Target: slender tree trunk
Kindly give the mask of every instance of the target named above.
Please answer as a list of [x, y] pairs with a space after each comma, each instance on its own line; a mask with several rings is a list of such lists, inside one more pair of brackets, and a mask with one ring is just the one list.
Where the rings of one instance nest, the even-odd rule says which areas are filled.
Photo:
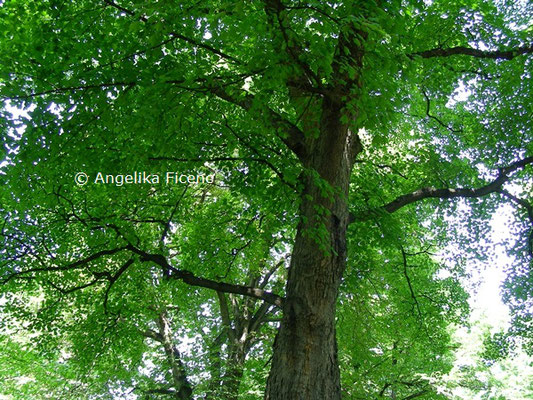
[[166, 311], [164, 311], [159, 314], [157, 322], [161, 343], [163, 346], [171, 372], [173, 386], [175, 390], [174, 397], [179, 400], [192, 400], [192, 387], [188, 381], [183, 363], [182, 363], [180, 354], [173, 341], [170, 324]]
[[[257, 339], [257, 333], [263, 324], [264, 320], [270, 309], [270, 305], [262, 304], [257, 308], [257, 299], [247, 298], [240, 299], [230, 295], [228, 303], [225, 293], [217, 292], [224, 331], [217, 339], [215, 344], [217, 349], [213, 354], [213, 365], [215, 374], [213, 374], [209, 392], [204, 399], [229, 400], [238, 400], [240, 387], [244, 373], [244, 366], [248, 352]], [[227, 348], [228, 356], [225, 364], [223, 377], [221, 374], [221, 345], [224, 338]], [[249, 276], [248, 286], [255, 287], [259, 285], [259, 277]]]
[[221, 347], [224, 342], [226, 338], [226, 333], [223, 332], [217, 337], [211, 346], [209, 350], [209, 364], [208, 366], [211, 377], [208, 388], [203, 400], [216, 400], [218, 397], [218, 393], [220, 389], [222, 376], [221, 372], [222, 362]]
[[223, 393], [220, 399], [229, 400], [238, 400], [239, 396], [239, 390], [244, 372], [244, 364], [246, 355], [244, 351], [239, 348], [233, 350], [228, 361], [227, 370], [224, 376], [223, 383]]
[[338, 290], [346, 264], [346, 231], [349, 221], [349, 214], [346, 200], [349, 186], [349, 178], [355, 157], [361, 148], [357, 135], [352, 133], [340, 121], [342, 107], [339, 103], [323, 100], [320, 124], [320, 136], [308, 145], [312, 148], [306, 167], [315, 171], [334, 188], [334, 195], [326, 196], [322, 186], [310, 173], [305, 176], [300, 210], [301, 219], [295, 240], [286, 290], [286, 299], [283, 310], [283, 317], [275, 343], [271, 369], [267, 384], [265, 400], [337, 400], [341, 397], [335, 326], [335, 313]]

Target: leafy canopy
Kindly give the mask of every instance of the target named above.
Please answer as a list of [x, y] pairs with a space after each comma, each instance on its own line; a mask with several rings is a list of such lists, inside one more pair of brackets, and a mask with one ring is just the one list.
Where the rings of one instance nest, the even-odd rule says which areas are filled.
[[[513, 228], [520, 240], [508, 249], [517, 262], [509, 267], [506, 295], [514, 311], [514, 332], [530, 336], [532, 278], [530, 270], [532, 209], [531, 60], [531, 4], [525, 2], [431, 1], [308, 2], [290, 1], [81, 1], [72, 2], [11, 0], [0, 5], [0, 80], [2, 148], [0, 181], [2, 316], [2, 341], [9, 361], [0, 373], [11, 378], [2, 390], [15, 398], [44, 398], [63, 391], [73, 398], [117, 398], [127, 392], [149, 396], [184, 393], [183, 370], [198, 399], [236, 384], [242, 399], [261, 396], [274, 334], [279, 322], [290, 253], [299, 218], [303, 176], [313, 176], [326, 197], [337, 193], [304, 163], [296, 140], [307, 143], [319, 135], [321, 105], [343, 85], [341, 123], [358, 133], [363, 146], [352, 172], [348, 200], [354, 221], [348, 232], [348, 264], [338, 301], [338, 332], [342, 377], [348, 399], [382, 396], [441, 398], [433, 383], [452, 366], [448, 325], [465, 321], [467, 297], [458, 283], [464, 272], [460, 257], [449, 256], [444, 266], [433, 256], [452, 239], [483, 258], [488, 249], [483, 244], [488, 219], [502, 203], [513, 204], [519, 217]], [[114, 176], [144, 172], [161, 176], [159, 184], [100, 184], [93, 182], [98, 172]], [[166, 184], [166, 172], [215, 175], [215, 184]], [[162, 315], [172, 324], [171, 341], [188, 343], [190, 351], [169, 352], [161, 338]], [[447, 233], [447, 220], [459, 212], [463, 203], [469, 207], [464, 219], [468, 229]], [[308, 232], [327, 253], [327, 232], [319, 224]], [[78, 187], [73, 179], [78, 172], [87, 173], [89, 184]], [[448, 268], [450, 277], [442, 279], [441, 268]], [[17, 117], [11, 107], [27, 112]], [[317, 206], [316, 214], [329, 212]]]

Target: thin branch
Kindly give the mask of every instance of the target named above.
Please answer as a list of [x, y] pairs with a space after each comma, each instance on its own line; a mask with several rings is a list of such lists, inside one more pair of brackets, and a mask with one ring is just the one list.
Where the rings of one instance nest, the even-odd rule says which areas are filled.
[[262, 159], [253, 158], [249, 157], [225, 157], [227, 156], [204, 158], [185, 158], [173, 157], [161, 156], [159, 157], [150, 157], [149, 160], [154, 161], [165, 161], [188, 162], [201, 162], [199, 163], [208, 162], [235, 161], [252, 161], [264, 163], [266, 161]]
[[513, 195], [506, 190], [504, 189], [500, 189], [499, 192], [505, 196], [521, 206], [526, 209], [530, 222], [533, 223], [533, 206], [527, 201], [519, 198]]
[[168, 317], [167, 311], [165, 310], [160, 313], [156, 322], [159, 329], [159, 336], [163, 339], [161, 343], [163, 346], [172, 374], [173, 385], [179, 399], [191, 399], [192, 395], [192, 388], [187, 378], [187, 374], [180, 353], [173, 340], [173, 335]]
[[244, 63], [236, 58], [213, 47], [201, 42], [191, 38], [189, 38], [181, 34], [174, 32], [170, 34], [173, 38], [176, 38], [193, 45], [204, 49], [210, 51], [210, 52], [219, 56], [222, 58], [240, 65]]
[[427, 393], [428, 393], [429, 390], [425, 389], [418, 392], [412, 394], [408, 396], [403, 398], [402, 400], [411, 400], [421, 396]]
[[402, 246], [401, 248], [402, 257], [403, 263], [403, 273], [406, 279], [410, 293], [411, 297], [413, 300], [418, 312], [420, 319], [421, 317], [421, 322], [423, 319], [423, 315], [421, 311], [419, 303], [414, 291], [411, 280], [408, 274], [407, 268], [408, 266], [407, 259], [407, 255]]
[[528, 218], [532, 226], [531, 225], [530, 231], [528, 237], [528, 252], [530, 257], [533, 258], [533, 206], [527, 201], [517, 197], [513, 195], [504, 189], [503, 188], [499, 190], [501, 194], [510, 199], [514, 202], [518, 204], [522, 207], [526, 209], [528, 216]]
[[105, 313], [107, 314], [107, 305], [109, 294], [111, 289], [114, 284], [125, 271], [134, 263], [134, 259], [128, 259], [130, 260], [126, 261], [114, 275], [109, 278], [109, 284], [105, 292], [103, 305]]
[[35, 92], [28, 95], [16, 96], [11, 97], [7, 98], [2, 98], [2, 100], [25, 100], [30, 99], [35, 97], [44, 96], [50, 94], [56, 94], [60, 93], [73, 92], [82, 90], [99, 89], [104, 89], [114, 87], [130, 87], [135, 85], [135, 82], [114, 82], [110, 83], [93, 84], [74, 86], [57, 88], [39, 92]]
[[163, 232], [160, 239], [160, 243], [163, 244], [169, 231], [171, 227], [171, 223], [177, 210], [187, 191], [189, 186], [187, 184], [184, 189], [180, 197], [174, 206], [168, 219], [165, 223], [164, 226]]
[[376, 168], [383, 169], [388, 169], [395, 174], [408, 181], [408, 177], [404, 174], [391, 165], [387, 164], [376, 164], [370, 161], [366, 160], [355, 160], [354, 163], [359, 164], [369, 164]]
[[320, 77], [313, 72], [309, 65], [304, 62], [301, 56], [303, 52], [302, 48], [295, 43], [295, 40], [290, 40], [288, 32], [288, 27], [285, 26], [285, 21], [281, 14], [286, 8], [284, 4], [279, 0], [263, 0], [265, 12], [273, 29], [277, 29], [274, 25], [278, 27], [285, 44], [285, 49], [288, 54], [293, 60], [302, 70], [309, 81], [309, 82], [314, 83], [319, 87], [321, 83]]
[[94, 285], [101, 281], [100, 280], [99, 278], [96, 278], [91, 281], [87, 283], [82, 285], [76, 286], [66, 289], [59, 286], [53, 283], [52, 281], [48, 280], [47, 283], [62, 294], [64, 295], [69, 294], [74, 292]]
[[[224, 121], [225, 121], [224, 125], [235, 137], [255, 154], [259, 158], [251, 158], [251, 160], [256, 160], [265, 164], [278, 176], [281, 181], [294, 190], [297, 191], [296, 187], [292, 184], [287, 181], [284, 176], [282, 172], [280, 171], [269, 161], [267, 159], [261, 158], [261, 153], [253, 146], [247, 141], [239, 135], [237, 133], [230, 125], [225, 115], [223, 115]], [[296, 125], [299, 123], [297, 122], [294, 124]]]
[[384, 394], [387, 388], [391, 386], [391, 383], [387, 382], [383, 387], [379, 393], [379, 396], [382, 397], [383, 397]]
[[249, 332], [251, 333], [259, 330], [263, 323], [267, 321], [265, 318], [269, 313], [271, 310], [271, 305], [267, 303], [263, 303], [258, 309], [249, 322]]
[[[307, 150], [305, 144], [305, 134], [293, 123], [265, 105], [263, 106], [262, 115], [266, 120], [274, 129], [283, 131], [277, 135], [293, 153], [301, 160], [307, 159]], [[252, 109], [254, 102], [254, 96], [244, 91], [237, 93], [231, 93], [225, 86], [232, 84], [241, 82], [242, 79], [228, 84], [220, 84], [221, 77], [210, 77], [208, 78], [199, 78], [195, 82], [203, 86], [195, 88], [178, 86], [186, 90], [211, 93], [220, 99], [242, 108], [248, 112]], [[129, 82], [114, 82], [93, 84], [56, 88], [44, 91], [32, 93], [28, 95], [3, 98], [2, 100], [30, 99], [30, 98], [52, 94], [71, 92], [94, 89], [104, 89], [112, 87], [124, 87], [131, 88], [139, 84], [133, 80]], [[180, 85], [186, 82], [183, 78], [180, 80], [166, 80], [165, 84]]]
[[77, 269], [81, 268], [93, 261], [98, 259], [104, 256], [116, 254], [129, 248], [125, 246], [109, 250], [103, 250], [95, 253], [89, 256], [69, 264], [64, 265], [60, 266], [56, 266], [33, 268], [13, 273], [2, 281], [2, 285], [8, 282], [12, 279], [31, 273], [40, 272], [50, 272], [65, 271]]
[[276, 264], [271, 267], [263, 277], [259, 285], [260, 288], [263, 289], [265, 288], [272, 275], [278, 270], [280, 266], [284, 265], [285, 261], [286, 260], [282, 259]]
[[402, 257], [403, 265], [403, 273], [406, 279], [409, 289], [411, 298], [413, 299], [415, 305], [420, 319], [420, 322], [426, 334], [431, 343], [432, 340], [426, 325], [424, 319], [423, 315], [421, 311], [420, 305], [414, 291], [410, 277], [407, 270], [408, 266], [407, 259], [407, 255], [402, 245], [401, 248]]
[[340, 25], [341, 21], [339, 18], [334, 17], [326, 12], [317, 7], [315, 7], [308, 5], [304, 5], [306, 6], [286, 6], [285, 8], [288, 10], [310, 10], [315, 11], [315, 12], [324, 16], [334, 22], [335, 24]]
[[[119, 10], [130, 16], [135, 16], [135, 14], [134, 12], [123, 7], [119, 5], [113, 1], [109, 0], [103, 0], [106, 4]], [[145, 22], [147, 21], [146, 17], [142, 17], [141, 15], [140, 19]]]
[[170, 43], [178, 38], [172, 36], [171, 37], [155, 45], [149, 47], [142, 50], [139, 50], [129, 54], [102, 64], [98, 64], [97, 66], [92, 66], [85, 69], [85, 72], [94, 69], [100, 69], [124, 62], [124, 61], [147, 53], [148, 51], [153, 50], [160, 48], [169, 43]]
[[[204, 49], [225, 59], [233, 62], [242, 66], [242, 62], [236, 58], [223, 52], [222, 51], [195, 39], [190, 38], [176, 32], [171, 32], [170, 34], [171, 38], [179, 39], [185, 42]], [[102, 0], [107, 4], [112, 7], [117, 9], [126, 14], [132, 17], [136, 17], [137, 14], [133, 11], [125, 8], [110, 0]], [[142, 22], [147, 23], [149, 19], [145, 16], [139, 14], [138, 20]]]
[[[151, 261], [162, 267], [164, 271], [168, 271], [168, 276], [175, 279], [180, 280], [189, 285], [211, 289], [222, 292], [237, 294], [259, 299], [278, 307], [282, 307], [284, 299], [280, 296], [257, 287], [236, 285], [224, 282], [220, 282], [195, 276], [192, 272], [178, 269], [170, 265], [164, 256], [157, 254], [152, 254], [139, 249], [130, 243], [126, 246], [108, 250], [103, 250], [69, 264], [57, 266], [31, 268], [21, 271], [14, 272], [2, 280], [1, 283], [5, 284], [15, 278], [22, 279], [33, 279], [33, 277], [27, 277], [28, 274], [43, 272], [53, 272], [68, 271], [82, 268], [87, 266], [91, 262], [106, 256], [113, 255], [125, 251], [129, 251], [140, 256], [142, 261]], [[104, 300], [104, 308], [106, 305], [109, 293], [112, 286], [134, 261], [130, 259], [112, 276], [108, 271], [97, 273], [93, 273], [96, 279], [106, 278], [110, 283], [105, 293]], [[87, 285], [83, 285], [74, 289], [67, 289], [67, 291], [74, 291], [97, 283], [94, 281]], [[64, 290], [57, 289], [64, 292]]]
[[448, 125], [443, 122], [437, 117], [431, 114], [430, 111], [430, 99], [424, 89], [422, 89], [422, 92], [425, 98], [426, 102], [426, 114], [428, 118], [435, 120], [438, 124], [447, 129], [453, 133], [460, 133], [464, 131], [461, 129], [457, 130]]
[[160, 389], [151, 389], [144, 392], [147, 394], [156, 394], [169, 395], [176, 396], [177, 394], [177, 392], [173, 389], [168, 389], [162, 388]]

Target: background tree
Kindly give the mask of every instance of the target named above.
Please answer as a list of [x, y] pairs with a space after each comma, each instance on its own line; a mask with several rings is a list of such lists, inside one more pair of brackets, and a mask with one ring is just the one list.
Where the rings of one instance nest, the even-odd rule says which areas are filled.
[[[221, 320], [229, 338], [239, 333], [237, 311], [256, 315], [266, 308], [283, 312], [274, 344], [265, 399], [340, 399], [341, 383], [336, 336], [337, 302], [382, 295], [378, 308], [391, 312], [395, 326], [378, 340], [381, 354], [390, 354], [390, 376], [372, 379], [371, 387], [379, 396], [405, 393], [405, 399], [426, 394], [428, 380], [404, 380], [407, 347], [419, 333], [438, 325], [436, 353], [445, 354], [444, 315], [450, 317], [449, 295], [460, 292], [456, 285], [439, 281], [422, 241], [442, 244], [439, 226], [445, 221], [445, 207], [467, 197], [481, 221], [503, 202], [510, 202], [530, 214], [531, 150], [530, 111], [531, 5], [513, 2], [385, 1], [327, 3], [271, 0], [252, 2], [219, 1], [193, 2], [80, 1], [75, 3], [12, 1], [1, 5], [0, 86], [3, 100], [30, 112], [23, 135], [14, 130], [20, 123], [6, 116], [3, 123], [5, 156], [2, 179], [2, 276], [5, 290], [44, 299], [38, 316], [21, 313], [39, 330], [46, 330], [48, 346], [58, 346], [65, 332], [85, 334], [75, 328], [87, 323], [103, 327], [104, 335], [83, 352], [95, 355], [106, 344], [105, 331], [113, 328], [118, 340], [148, 323], [129, 304], [147, 304], [145, 293], [159, 293], [159, 280], [192, 287], [175, 295], [205, 293], [200, 287], [219, 293]], [[105, 185], [94, 182], [97, 173], [120, 174], [138, 172], [217, 173], [216, 183], [192, 188], [159, 183]], [[527, 321], [531, 279], [529, 261], [510, 273], [518, 320]], [[368, 257], [386, 254], [386, 264], [366, 277], [380, 277], [379, 295], [352, 282], [369, 268]], [[115, 368], [137, 365], [142, 356], [141, 334], [138, 345], [115, 353], [105, 361]], [[261, 282], [288, 249], [291, 255], [287, 276], [261, 288]], [[229, 325], [223, 303], [226, 296], [248, 296], [269, 305], [236, 304]], [[72, 175], [84, 170], [92, 180], [88, 186], [75, 187]], [[405, 329], [400, 318], [408, 314], [417, 321], [417, 328]], [[100, 315], [86, 298], [100, 292]], [[165, 309], [157, 309], [148, 321], [159, 321]], [[472, 224], [472, 234], [483, 234], [482, 224]], [[469, 102], [458, 102], [458, 89], [467, 94]], [[19, 310], [12, 301], [6, 311]], [[127, 320], [122, 329], [112, 323]], [[525, 234], [531, 221], [520, 228]]]

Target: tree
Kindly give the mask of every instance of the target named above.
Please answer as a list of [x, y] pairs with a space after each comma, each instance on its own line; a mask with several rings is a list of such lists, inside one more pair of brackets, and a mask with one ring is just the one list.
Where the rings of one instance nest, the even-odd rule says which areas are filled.
[[520, 338], [515, 338], [511, 343], [506, 338], [507, 334], [497, 328], [493, 317], [479, 313], [472, 313], [472, 317], [478, 320], [468, 329], [459, 329], [454, 332], [454, 337], [459, 343], [456, 355], [457, 359], [453, 368], [446, 378], [448, 398], [455, 399], [526, 399], [532, 396], [531, 377], [533, 372], [530, 355], [529, 358], [523, 350]]
[[[2, 179], [2, 278], [6, 291], [20, 290], [53, 302], [44, 318], [49, 327], [61, 314], [61, 300], [103, 292], [102, 313], [135, 320], [136, 313], [126, 307], [137, 296], [144, 305], [149, 301], [137, 291], [165, 279], [225, 295], [244, 296], [264, 301], [254, 312], [281, 312], [264, 399], [341, 399], [341, 381], [336, 335], [337, 303], [369, 294], [352, 282], [364, 277], [369, 253], [389, 264], [396, 274], [384, 275], [382, 282], [400, 276], [404, 285], [382, 303], [401, 304], [407, 295], [412, 315], [418, 315], [420, 327], [428, 329], [433, 317], [422, 317], [433, 303], [433, 316], [453, 314], [446, 302], [451, 292], [437, 282], [426, 241], [442, 244], [441, 228], [447, 208], [467, 198], [480, 221], [502, 202], [510, 202], [530, 217], [531, 145], [530, 78], [531, 71], [530, 4], [507, 2], [348, 1], [337, 3], [268, 0], [253, 2], [218, 1], [196, 2], [77, 1], [10, 1], [2, 4], [0, 89], [3, 101], [28, 111], [24, 133], [17, 133], [18, 122], [7, 115], [3, 123], [5, 158]], [[526, 306], [531, 301], [529, 260], [511, 273], [519, 320], [528, 319]], [[383, 336], [396, 363], [409, 340], [403, 341], [399, 329]], [[273, 284], [259, 285], [289, 248], [290, 265]], [[401, 370], [377, 392], [395, 397], [402, 380]], [[404, 386], [416, 388], [405, 399], [426, 395], [424, 383], [403, 380]], [[77, 172], [87, 173], [88, 185], [77, 187], [72, 181]], [[531, 248], [530, 219], [519, 226]], [[482, 225], [472, 224], [472, 235], [483, 233]], [[411, 274], [413, 260], [426, 266]], [[222, 325], [228, 327], [222, 299]], [[91, 318], [81, 312], [71, 320]], [[526, 261], [526, 247], [517, 249]], [[286, 279], [283, 291], [275, 283]], [[72, 299], [74, 309], [85, 307]]]

